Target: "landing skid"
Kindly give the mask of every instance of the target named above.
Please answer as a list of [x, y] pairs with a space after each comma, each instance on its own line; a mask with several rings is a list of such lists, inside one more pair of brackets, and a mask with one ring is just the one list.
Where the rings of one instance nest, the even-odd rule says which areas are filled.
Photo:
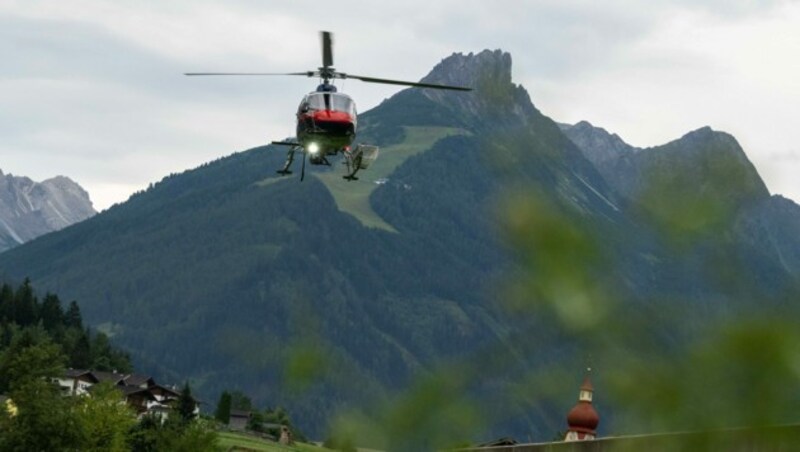
[[[377, 158], [379, 150], [377, 146], [363, 145], [360, 144], [353, 149], [345, 149], [341, 151], [345, 158], [344, 162], [347, 168], [346, 173], [343, 177], [346, 180], [351, 181], [360, 180], [356, 176], [359, 170], [368, 168], [371, 163]], [[300, 151], [303, 155], [300, 181], [304, 180], [305, 164], [307, 153], [306, 149], [298, 142], [282, 141], [272, 141], [273, 145], [289, 146], [286, 161], [282, 169], [275, 171], [279, 174], [284, 176], [293, 174], [290, 168], [293, 163], [296, 152]], [[325, 155], [313, 155], [309, 157], [311, 164], [331, 166]]]
[[368, 168], [371, 163], [374, 162], [378, 155], [379, 149], [377, 146], [373, 146], [360, 144], [354, 149], [344, 151], [345, 161], [347, 169], [347, 174], [342, 177], [346, 180], [351, 181], [360, 180], [356, 176], [359, 170]]
[[287, 158], [283, 168], [275, 172], [283, 176], [287, 175], [291, 175], [293, 173], [290, 168], [294, 160], [295, 153], [299, 150], [303, 153], [303, 160], [301, 170], [301, 182], [304, 178], [305, 162], [305, 150], [299, 143], [293, 142], [289, 142], [285, 141], [279, 142], [273, 141], [272, 144], [275, 145], [289, 146], [290, 148], [287, 154]]
[[283, 168], [277, 171], [278, 174], [285, 175], [289, 175], [293, 172], [289, 169], [293, 162], [295, 153], [300, 146], [292, 146], [288, 152], [286, 161]]

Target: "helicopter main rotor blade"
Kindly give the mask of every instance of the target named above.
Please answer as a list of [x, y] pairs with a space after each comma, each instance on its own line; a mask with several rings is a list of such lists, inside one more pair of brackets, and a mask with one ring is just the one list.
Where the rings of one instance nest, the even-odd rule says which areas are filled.
[[456, 86], [435, 84], [424, 83], [403, 81], [370, 77], [354, 75], [351, 74], [337, 73], [338, 78], [346, 79], [350, 78], [360, 80], [365, 82], [398, 85], [427, 88], [464, 91], [472, 91], [472, 88]]
[[184, 75], [189, 76], [276, 76], [281, 75], [298, 76], [302, 76], [313, 77], [316, 73], [312, 71], [308, 71], [306, 72], [280, 73], [214, 73], [210, 72], [198, 73], [184, 73]]
[[322, 55], [322, 59], [323, 67], [333, 67], [332, 37], [332, 33], [327, 31], [321, 31]]

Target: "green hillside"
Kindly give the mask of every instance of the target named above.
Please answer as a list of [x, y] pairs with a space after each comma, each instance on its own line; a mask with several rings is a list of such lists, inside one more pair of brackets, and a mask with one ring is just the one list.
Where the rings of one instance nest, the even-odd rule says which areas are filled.
[[284, 452], [322, 452], [331, 450], [306, 443], [298, 443], [288, 446], [258, 438], [250, 435], [231, 432], [218, 432], [218, 445], [220, 450], [225, 451], [245, 451]]
[[393, 232], [397, 231], [375, 213], [369, 201], [370, 196], [380, 182], [385, 182], [395, 169], [410, 157], [430, 149], [438, 140], [450, 136], [463, 133], [460, 129], [444, 127], [425, 127], [416, 126], [403, 128], [403, 141], [380, 149], [380, 157], [370, 167], [367, 171], [361, 173], [362, 183], [355, 184], [342, 178], [339, 170], [315, 174], [325, 185], [333, 196], [340, 210], [353, 215], [365, 226], [378, 228]]

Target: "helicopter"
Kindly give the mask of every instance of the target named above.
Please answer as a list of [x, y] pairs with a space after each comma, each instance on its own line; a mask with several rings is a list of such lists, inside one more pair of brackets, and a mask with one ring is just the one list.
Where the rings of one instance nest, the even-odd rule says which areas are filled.
[[316, 77], [320, 78], [321, 83], [311, 92], [303, 97], [296, 114], [296, 136], [295, 140], [273, 141], [273, 145], [285, 146], [289, 148], [284, 166], [276, 172], [282, 175], [290, 175], [296, 152], [301, 152], [303, 156], [300, 181], [304, 180], [306, 159], [313, 165], [331, 165], [328, 159], [342, 153], [347, 169], [343, 178], [350, 181], [357, 180], [356, 174], [359, 170], [366, 169], [378, 157], [379, 147], [365, 144], [352, 145], [356, 137], [357, 121], [356, 105], [351, 97], [339, 91], [332, 81], [338, 79], [356, 79], [364, 82], [461, 91], [472, 91], [467, 87], [393, 80], [349, 74], [337, 71], [333, 66], [333, 40], [331, 32], [321, 31], [322, 58], [322, 66], [312, 71], [280, 73], [185, 73], [186, 76], [274, 76], [278, 75]]

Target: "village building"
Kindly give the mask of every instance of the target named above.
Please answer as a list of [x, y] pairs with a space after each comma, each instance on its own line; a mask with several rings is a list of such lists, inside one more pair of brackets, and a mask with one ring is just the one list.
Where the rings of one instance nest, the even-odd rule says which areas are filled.
[[231, 410], [228, 425], [230, 430], [239, 431], [243, 431], [247, 429], [247, 426], [252, 415], [252, 411], [238, 410]]
[[150, 408], [155, 406], [156, 399], [152, 393], [146, 388], [141, 388], [137, 386], [120, 386], [119, 389], [122, 393], [127, 403], [140, 415], [146, 413]]
[[599, 423], [599, 416], [592, 404], [593, 394], [594, 390], [588, 372], [579, 391], [578, 403], [571, 409], [567, 416], [568, 429], [564, 439], [565, 442], [593, 440], [597, 437], [596, 430]]
[[[180, 393], [174, 388], [158, 384], [152, 377], [141, 374], [123, 374], [115, 372], [69, 369], [64, 374], [55, 380], [65, 395], [90, 395], [92, 386], [101, 383], [110, 383], [122, 393], [127, 403], [140, 415], [150, 414], [158, 416], [162, 419], [166, 418], [172, 406], [180, 398]], [[195, 414], [199, 414], [199, 402], [195, 401]]]
[[176, 400], [181, 395], [176, 389], [161, 385], [154, 382], [152, 384], [147, 386], [147, 388], [153, 395], [157, 404], [165, 405], [170, 403], [170, 401]]
[[279, 443], [283, 445], [293, 445], [294, 441], [292, 433], [290, 429], [286, 426], [281, 426], [280, 432]]
[[72, 395], [85, 395], [91, 386], [100, 382], [97, 376], [90, 371], [84, 370], [68, 369], [63, 376], [59, 377], [57, 380], [58, 385], [65, 394]]

